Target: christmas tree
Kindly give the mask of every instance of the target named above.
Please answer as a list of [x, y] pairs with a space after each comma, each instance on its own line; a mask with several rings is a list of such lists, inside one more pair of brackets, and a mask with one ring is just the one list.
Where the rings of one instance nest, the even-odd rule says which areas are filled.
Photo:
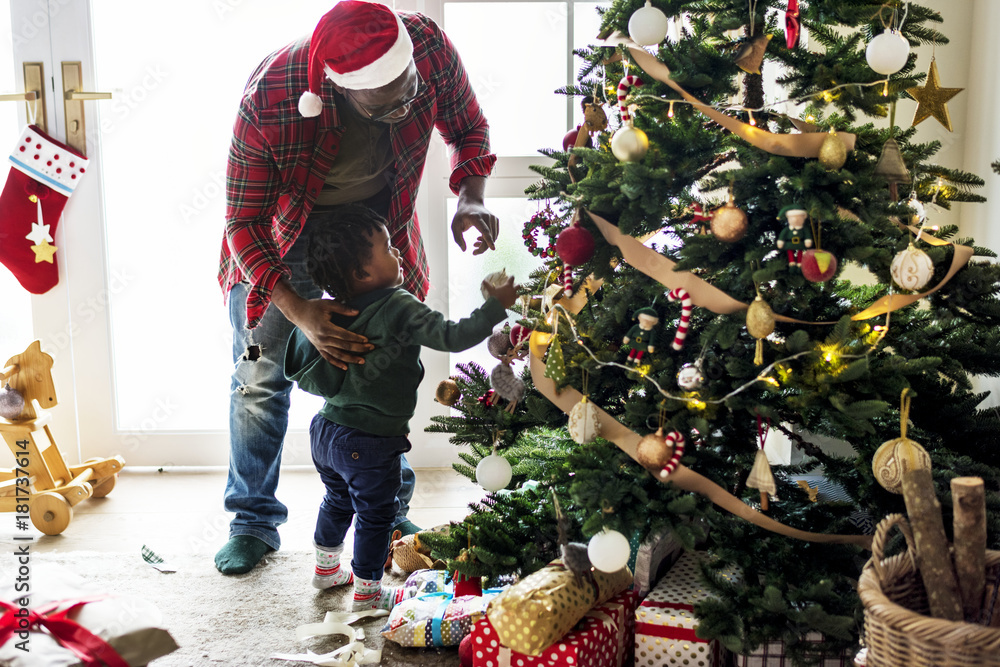
[[[587, 61], [575, 85], [558, 92], [579, 98], [588, 119], [561, 149], [542, 149], [555, 165], [535, 168], [542, 178], [528, 193], [543, 207], [524, 229], [526, 246], [547, 263], [524, 284], [530, 294], [501, 365], [516, 368], [528, 391], [514, 406], [498, 400], [486, 369], [462, 364], [455, 378], [463, 398], [430, 429], [451, 433], [465, 463], [457, 469], [475, 480], [477, 467], [504, 457], [513, 467], [507, 488], [488, 495], [462, 524], [429, 539], [436, 554], [465, 575], [530, 574], [574, 543], [617, 530], [635, 547], [650, 535], [670, 527], [687, 549], [702, 548], [743, 573], [737, 585], [704, 568], [703, 574], [718, 598], [698, 605], [699, 633], [743, 654], [767, 640], [783, 639], [798, 662], [856, 644], [862, 623], [856, 584], [874, 521], [905, 508], [898, 486], [904, 463], [930, 466], [950, 527], [949, 480], [960, 475], [985, 479], [991, 549], [1000, 541], [1000, 413], [979, 407], [986, 395], [974, 390], [973, 377], [1000, 374], [1000, 267], [955, 226], [935, 227], [934, 213], [956, 202], [977, 202], [980, 177], [932, 162], [940, 142], [919, 143], [912, 124], [894, 114], [897, 99], [918, 99], [917, 117], [949, 126], [947, 100], [957, 92], [938, 81], [936, 67], [909, 47], [948, 44], [939, 15], [914, 3], [861, 0], [703, 0], [618, 0], [602, 11], [602, 38], [578, 53]], [[769, 433], [790, 440], [795, 464], [770, 465], [761, 450]], [[784, 97], [765, 101], [763, 78], [770, 69]], [[804, 648], [798, 640], [810, 631], [822, 632], [826, 643]], [[529, 362], [518, 368], [518, 348]]]

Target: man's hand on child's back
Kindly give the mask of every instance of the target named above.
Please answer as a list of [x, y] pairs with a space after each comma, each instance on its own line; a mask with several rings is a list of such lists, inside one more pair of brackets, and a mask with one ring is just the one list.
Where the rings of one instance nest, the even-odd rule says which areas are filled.
[[497, 299], [506, 308], [511, 308], [515, 303], [518, 296], [519, 286], [514, 286], [514, 279], [511, 275], [506, 282], [498, 286], [494, 286], [485, 279], [482, 284], [483, 289], [491, 296]]

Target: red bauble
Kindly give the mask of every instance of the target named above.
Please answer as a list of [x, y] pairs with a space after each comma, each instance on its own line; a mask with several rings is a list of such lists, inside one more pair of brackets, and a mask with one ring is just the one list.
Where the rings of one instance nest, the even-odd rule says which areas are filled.
[[786, 20], [786, 44], [788, 49], [793, 49], [797, 47], [799, 42], [800, 28], [798, 0], [789, 0], [785, 18]]
[[516, 347], [524, 341], [527, 341], [531, 334], [532, 330], [520, 324], [514, 324], [511, 329], [510, 334], [510, 340], [512, 345]]
[[836, 272], [838, 264], [835, 256], [830, 252], [823, 250], [810, 249], [803, 252], [802, 259], [801, 268], [803, 276], [808, 280], [812, 282], [824, 282], [832, 278]]
[[471, 632], [460, 641], [458, 652], [461, 667], [473, 667], [474, 650], [473, 647], [473, 638]]
[[569, 266], [578, 266], [584, 264], [593, 256], [595, 248], [595, 242], [591, 233], [578, 225], [573, 225], [561, 232], [557, 238], [556, 245], [556, 251], [560, 259]]
[[[576, 128], [568, 132], [564, 137], [562, 143], [563, 150], [566, 151], [575, 146], [579, 131], [581, 126], [578, 125]], [[593, 148], [593, 144], [592, 140], [589, 136], [583, 146], [590, 148]]]

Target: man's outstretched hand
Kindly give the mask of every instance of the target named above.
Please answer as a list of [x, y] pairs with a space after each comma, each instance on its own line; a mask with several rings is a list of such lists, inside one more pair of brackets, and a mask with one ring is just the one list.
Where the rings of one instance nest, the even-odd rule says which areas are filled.
[[463, 234], [470, 229], [476, 229], [479, 233], [479, 237], [474, 244], [473, 255], [481, 254], [487, 250], [495, 250], [495, 242], [499, 232], [499, 219], [485, 207], [483, 200], [486, 178], [482, 177], [469, 176], [462, 180], [456, 215], [452, 221], [451, 228], [455, 242], [464, 253], [467, 247]]

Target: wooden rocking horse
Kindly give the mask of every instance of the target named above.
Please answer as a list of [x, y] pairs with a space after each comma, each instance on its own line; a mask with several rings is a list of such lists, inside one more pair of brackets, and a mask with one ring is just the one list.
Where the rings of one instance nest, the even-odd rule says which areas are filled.
[[[23, 512], [26, 505], [33, 525], [44, 534], [55, 535], [62, 533], [72, 520], [74, 506], [91, 497], [99, 498], [110, 494], [125, 460], [120, 456], [102, 459], [91, 459], [80, 465], [68, 466], [56, 445], [48, 425], [50, 417], [45, 411], [57, 404], [51, 372], [53, 358], [42, 351], [40, 341], [34, 341], [24, 352], [9, 359], [0, 373], [0, 384], [7, 383], [0, 393], [3, 409], [0, 413], [0, 432], [15, 457], [18, 468], [0, 469], [0, 512]], [[22, 480], [27, 475], [29, 491]]]

